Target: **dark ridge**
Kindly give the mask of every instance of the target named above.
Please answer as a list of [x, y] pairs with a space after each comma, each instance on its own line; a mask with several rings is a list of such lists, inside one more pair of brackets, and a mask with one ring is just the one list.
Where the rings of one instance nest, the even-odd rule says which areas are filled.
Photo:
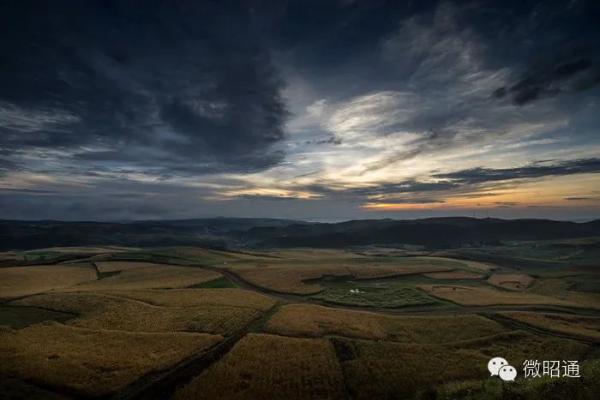
[[114, 245], [144, 247], [169, 246], [194, 246], [217, 249], [285, 247], [340, 247], [370, 245], [398, 245], [403, 244], [418, 245], [433, 249], [443, 249], [467, 246], [498, 244], [504, 241], [527, 240], [546, 240], [600, 236], [600, 220], [582, 223], [536, 219], [507, 220], [488, 218], [449, 217], [412, 220], [354, 220], [336, 223], [312, 223], [281, 219], [223, 218], [155, 221], [117, 222], [9, 221], [0, 219], [0, 251], [34, 249], [67, 246], [99, 246]]

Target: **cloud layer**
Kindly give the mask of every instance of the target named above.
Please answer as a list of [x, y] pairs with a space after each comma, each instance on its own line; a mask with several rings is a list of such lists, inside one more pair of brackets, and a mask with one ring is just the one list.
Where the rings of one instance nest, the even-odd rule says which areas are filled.
[[286, 116], [285, 106], [279, 95], [282, 82], [273, 67], [261, 38], [252, 26], [249, 11], [241, 6], [230, 10], [205, 3], [189, 3], [151, 2], [140, 7], [134, 2], [93, 2], [89, 3], [45, 2], [5, 2], [0, 9], [1, 23], [6, 29], [0, 40], [0, 49], [5, 59], [0, 66], [0, 114], [1, 144], [3, 148], [22, 153], [60, 149], [65, 163], [71, 162], [91, 168], [118, 164], [122, 167], [168, 174], [225, 171], [251, 171], [265, 169], [280, 162], [284, 154], [275, 147], [284, 137], [282, 126]]
[[508, 216], [535, 211], [559, 218], [595, 217], [598, 212], [600, 141], [600, 59], [599, 3], [594, 1], [485, 3], [456, 1], [395, 2], [346, 0], [266, 2], [177, 2], [154, 0], [140, 4], [130, 0], [76, 3], [68, 1], [39, 2], [25, 1], [0, 3], [0, 53], [0, 204], [5, 212], [1, 217], [93, 219], [170, 218], [219, 215], [288, 217], [314, 219], [368, 217], [386, 215], [421, 216], [430, 211], [462, 213], [482, 207]]

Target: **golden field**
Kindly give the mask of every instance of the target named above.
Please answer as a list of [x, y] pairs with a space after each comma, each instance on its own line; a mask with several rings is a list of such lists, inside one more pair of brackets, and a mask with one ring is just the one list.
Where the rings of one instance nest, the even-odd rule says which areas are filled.
[[203, 303], [192, 306], [159, 306], [140, 301], [105, 294], [81, 293], [55, 293], [51, 294], [33, 296], [11, 303], [14, 305], [40, 307], [53, 310], [78, 314], [78, 317], [67, 321], [67, 325], [95, 329], [102, 329], [119, 330], [135, 332], [199, 332], [226, 335], [242, 328], [262, 314], [261, 310], [255, 308]]
[[85, 282], [96, 280], [96, 272], [92, 267], [83, 265], [37, 265], [35, 266], [12, 267], [0, 268], [0, 298], [14, 298], [44, 292], [55, 289], [70, 287]]
[[334, 335], [375, 340], [386, 340], [409, 343], [441, 343], [464, 340], [496, 334], [505, 330], [498, 323], [477, 315], [445, 316], [392, 316], [368, 312], [343, 310], [314, 305], [292, 304], [281, 307], [278, 311], [268, 322], [264, 330], [268, 332], [289, 336], [297, 336], [320, 337], [327, 335]]
[[50, 386], [66, 389], [75, 393], [91, 396], [100, 396], [109, 394], [119, 390], [147, 373], [164, 369], [192, 355], [202, 351], [218, 343], [222, 338], [216, 335], [183, 333], [139, 333], [108, 330], [93, 330], [51, 323], [30, 326], [17, 331], [9, 329], [0, 329], [0, 352], [2, 359], [0, 366], [0, 374]]
[[[133, 263], [120, 263], [109, 267], [116, 268], [121, 268], [125, 267], [129, 264], [130, 267], [123, 269], [118, 274], [102, 279], [77, 286], [71, 289], [79, 291], [86, 290], [96, 291], [109, 289], [112, 290], [127, 290], [161, 288], [181, 288], [195, 285], [219, 278], [221, 275], [215, 272], [205, 270], [191, 267], [183, 267], [161, 264], [131, 262]], [[139, 264], [145, 265], [141, 268]]]
[[193, 399], [225, 399], [229, 400], [244, 399], [271, 399], [294, 400], [317, 399], [345, 399], [344, 379], [332, 345], [326, 339], [302, 339], [260, 334], [249, 334], [236, 344], [232, 350], [222, 359], [177, 392], [173, 398], [178, 400]]
[[502, 312], [500, 314], [520, 322], [551, 331], [580, 338], [597, 342], [600, 342], [600, 317], [588, 317], [568, 314], [512, 311], [513, 312]]

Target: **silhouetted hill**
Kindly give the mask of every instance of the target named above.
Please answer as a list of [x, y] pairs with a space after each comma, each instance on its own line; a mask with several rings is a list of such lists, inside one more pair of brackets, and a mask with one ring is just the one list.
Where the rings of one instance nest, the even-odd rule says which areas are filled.
[[252, 228], [246, 233], [248, 240], [254, 239], [256, 245], [279, 247], [336, 247], [377, 244], [413, 244], [436, 248], [456, 247], [471, 244], [482, 244], [513, 240], [542, 240], [583, 237], [600, 235], [600, 223], [580, 223], [533, 219], [510, 220], [463, 218], [428, 218], [430, 219], [395, 221], [390, 220], [350, 221], [336, 224], [294, 225], [279, 227], [260, 227]]
[[514, 240], [541, 240], [600, 236], [600, 220], [582, 223], [534, 219], [506, 220], [488, 218], [484, 219], [454, 217], [450, 218], [432, 218], [416, 220], [355, 220], [337, 223], [312, 223], [280, 219], [220, 218], [156, 221], [123, 222], [119, 223], [107, 222], [18, 221], [0, 220], [0, 250], [42, 248], [46, 247], [98, 245], [152, 246], [188, 245], [210, 247], [341, 247], [378, 244], [385, 245], [407, 244], [422, 245], [431, 248], [448, 248], [469, 245], [486, 244]]

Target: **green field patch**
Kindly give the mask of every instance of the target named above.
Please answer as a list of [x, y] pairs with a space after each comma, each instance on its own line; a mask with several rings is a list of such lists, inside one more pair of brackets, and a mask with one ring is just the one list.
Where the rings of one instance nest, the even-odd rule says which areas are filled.
[[395, 308], [411, 306], [431, 305], [440, 304], [440, 302], [432, 297], [413, 287], [409, 286], [397, 286], [382, 288], [356, 285], [350, 288], [337, 287], [328, 289], [323, 292], [313, 296], [314, 298], [335, 304], [352, 305], [370, 307]]

